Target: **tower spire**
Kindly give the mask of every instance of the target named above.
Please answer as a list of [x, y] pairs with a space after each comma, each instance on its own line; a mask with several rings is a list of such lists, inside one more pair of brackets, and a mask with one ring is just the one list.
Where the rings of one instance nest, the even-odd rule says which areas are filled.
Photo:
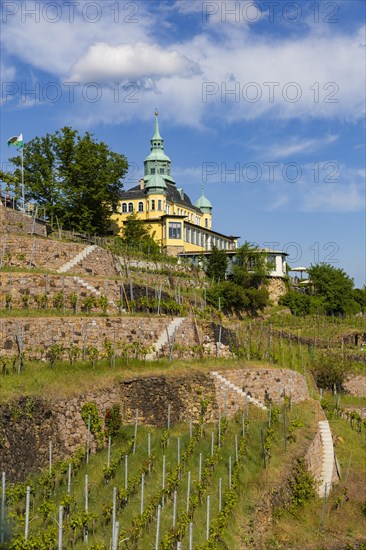
[[156, 107], [155, 112], [155, 133], [150, 141], [151, 145], [150, 154], [145, 158], [144, 165], [144, 177], [147, 178], [155, 174], [159, 174], [165, 180], [172, 184], [176, 184], [170, 173], [171, 159], [164, 153], [164, 139], [161, 137], [159, 129], [158, 111]]
[[152, 140], [159, 140], [163, 141], [159, 131], [158, 111], [155, 107], [155, 132], [153, 137]]

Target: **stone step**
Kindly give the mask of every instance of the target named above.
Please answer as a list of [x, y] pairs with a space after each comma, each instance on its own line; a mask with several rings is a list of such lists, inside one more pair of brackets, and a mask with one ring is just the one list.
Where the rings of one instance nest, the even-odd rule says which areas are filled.
[[327, 487], [327, 491], [331, 491], [334, 463], [334, 453], [333, 440], [328, 420], [318, 422], [320, 432], [322, 447], [322, 466], [321, 477], [322, 481], [318, 489], [318, 493], [319, 497], [324, 497], [325, 487]]
[[[159, 352], [165, 345], [169, 344], [169, 340], [171, 338], [173, 337], [174, 333], [177, 329], [182, 324], [185, 319], [184, 317], [179, 317], [173, 319], [169, 324], [162, 332], [159, 336], [157, 340], [153, 345], [154, 351], [146, 355], [146, 360], [153, 360], [157, 358]], [[169, 339], [168, 338], [169, 334]]]
[[[74, 276], [73, 278], [76, 282], [82, 286], [87, 289], [95, 295], [99, 297], [100, 295], [101, 297], [101, 292], [78, 276]], [[113, 307], [117, 307], [115, 303], [111, 300], [108, 300], [108, 303]]]
[[92, 252], [93, 252], [96, 247], [95, 245], [88, 245], [83, 251], [78, 254], [71, 260], [70, 260], [58, 269], [58, 273], [65, 273], [69, 271], [84, 259]]
[[[250, 396], [246, 393], [240, 388], [221, 375], [216, 371], [211, 371], [211, 376], [221, 381], [223, 386], [229, 387], [234, 393], [240, 397], [248, 400], [248, 402], [254, 405], [263, 410], [267, 410], [266, 406], [256, 399]], [[226, 389], [221, 388], [223, 392]]]

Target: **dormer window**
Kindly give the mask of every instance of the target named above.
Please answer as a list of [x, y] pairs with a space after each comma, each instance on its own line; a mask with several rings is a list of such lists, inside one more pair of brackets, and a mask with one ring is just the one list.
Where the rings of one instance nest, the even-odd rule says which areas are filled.
[[151, 168], [150, 172], [152, 173], [150, 174], [155, 174], [155, 168]]
[[164, 174], [164, 168], [160, 168], [160, 174]]

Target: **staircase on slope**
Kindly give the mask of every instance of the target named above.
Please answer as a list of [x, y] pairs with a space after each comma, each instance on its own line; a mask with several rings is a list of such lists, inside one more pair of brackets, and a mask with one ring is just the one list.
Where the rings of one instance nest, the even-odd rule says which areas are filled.
[[[58, 269], [58, 273], [62, 274], [70, 271], [71, 270], [88, 256], [97, 248], [96, 245], [88, 245], [83, 251], [78, 254], [71, 260], [66, 263]], [[93, 294], [97, 297], [99, 297], [103, 294], [93, 286], [88, 283], [78, 276], [74, 276], [73, 278], [77, 283], [77, 284], [82, 286]], [[113, 301], [109, 300], [108, 299], [108, 303], [113, 307], [117, 307]]]
[[78, 254], [72, 259], [59, 268], [57, 271], [60, 274], [68, 272], [84, 259], [91, 253], [96, 249], [96, 245], [88, 245], [83, 251]]
[[174, 334], [185, 320], [186, 318], [182, 317], [178, 317], [173, 319], [167, 327], [162, 331], [157, 340], [153, 345], [154, 351], [146, 355], [146, 360], [156, 360], [159, 356], [159, 352], [170, 342], [174, 339]]
[[215, 371], [213, 371], [210, 373], [213, 378], [217, 387], [226, 395], [229, 391], [235, 397], [244, 403], [247, 402], [265, 411], [267, 410], [267, 407], [262, 403], [237, 386]]
[[323, 420], [318, 423], [319, 425], [321, 439], [322, 445], [322, 465], [321, 482], [318, 489], [318, 493], [319, 497], [323, 497], [326, 489], [327, 493], [331, 492], [333, 475], [334, 463], [334, 453], [333, 440], [328, 420]]
[[[82, 286], [86, 289], [88, 290], [97, 297], [99, 298], [102, 294], [99, 290], [85, 281], [80, 277], [78, 276], [74, 276], [73, 278], [77, 283], [78, 284]], [[117, 307], [117, 306], [113, 301], [108, 299], [108, 303], [113, 307]]]

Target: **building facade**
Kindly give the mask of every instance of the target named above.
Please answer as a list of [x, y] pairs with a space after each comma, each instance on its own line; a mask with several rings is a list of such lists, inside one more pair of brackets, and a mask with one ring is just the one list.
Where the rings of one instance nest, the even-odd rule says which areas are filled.
[[214, 247], [228, 251], [234, 251], [238, 246], [238, 237], [225, 235], [213, 230], [212, 225], [212, 205], [205, 195], [202, 187], [202, 194], [194, 205], [183, 189], [178, 187], [171, 173], [171, 160], [164, 152], [164, 142], [159, 131], [158, 113], [155, 112], [155, 130], [151, 143], [151, 150], [144, 162], [144, 175], [137, 186], [123, 192], [119, 203], [117, 212], [112, 215], [112, 229], [114, 234], [122, 236], [123, 232], [123, 227], [129, 215], [134, 213], [150, 227], [150, 233], [166, 253], [174, 255], [185, 253], [198, 253], [210, 251]]

